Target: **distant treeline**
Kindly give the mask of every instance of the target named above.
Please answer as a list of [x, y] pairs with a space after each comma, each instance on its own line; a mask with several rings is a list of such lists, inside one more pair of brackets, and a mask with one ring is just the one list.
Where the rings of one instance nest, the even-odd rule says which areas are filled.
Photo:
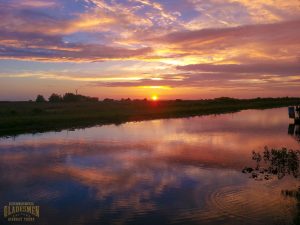
[[[58, 103], [59, 102], [98, 102], [98, 98], [97, 97], [93, 97], [76, 94], [70, 93], [66, 93], [62, 96], [58, 94], [52, 93], [48, 99], [48, 102]], [[38, 102], [47, 102], [47, 100], [42, 95], [38, 95], [35, 101]]]
[[[275, 101], [280, 102], [278, 101], [295, 100], [300, 100], [300, 98], [294, 97], [285, 97], [271, 98], [273, 97], [265, 98], [261, 98], [259, 97], [251, 99], [240, 99], [228, 97], [217, 97], [219, 98], [210, 99], [188, 100], [179, 99], [171, 100], [161, 100], [159, 101], [166, 102], [174, 102], [181, 103], [179, 102], [187, 103], [196, 102], [201, 103], [199, 102], [206, 103], [237, 103], [246, 101], [247, 102], [264, 102]], [[98, 102], [100, 101], [98, 97], [94, 97], [86, 96], [78, 94], [70, 93], [65, 93], [64, 95], [60, 95], [55, 93], [52, 93], [48, 99], [48, 102], [58, 103], [59, 102]], [[139, 102], [147, 102], [148, 100], [147, 98], [141, 99], [137, 99], [123, 98], [119, 100], [114, 99], [110, 98], [106, 98], [102, 100], [102, 102], [107, 103], [115, 103], [120, 102], [127, 103], [132, 102], [130, 103]], [[35, 102], [47, 102], [43, 95], [37, 95]]]
[[167, 100], [149, 101], [146, 99], [134, 99], [124, 98], [120, 100], [106, 99], [99, 101], [98, 98], [94, 98], [68, 93], [62, 96], [53, 93], [49, 98], [49, 102], [42, 96], [37, 97], [37, 102], [46, 102], [44, 103], [38, 103], [30, 101], [18, 102], [0, 102], [0, 136], [15, 135], [28, 132], [42, 132], [55, 130], [80, 128], [97, 125], [110, 124], [119, 124], [125, 122], [155, 119], [188, 117], [215, 114], [236, 112], [247, 109], [263, 109], [281, 107], [285, 107], [293, 105], [300, 105], [300, 98], [292, 98], [288, 97], [278, 98], [237, 99], [225, 97], [212, 99], [190, 100], [177, 99], [175, 100]]
[[[300, 101], [300, 98], [294, 97], [285, 97], [271, 98], [273, 97], [265, 98], [261, 98], [259, 97], [251, 99], [240, 99], [228, 97], [217, 97], [219, 98], [210, 99], [188, 100], [179, 99], [171, 100], [160, 100], [160, 102], [175, 102], [179, 103], [182, 102], [183, 104], [195, 102], [194, 103], [235, 103], [247, 102], [249, 103], [254, 102], [258, 103], [259, 102], [263, 103], [266, 102], [277, 102], [277, 103], [281, 101]], [[86, 96], [78, 94], [70, 93], [66, 93], [63, 95], [61, 95], [54, 93], [52, 94], [51, 94], [47, 101], [44, 97], [43, 95], [37, 95], [35, 102], [48, 102], [52, 103], [67, 102], [98, 102], [100, 101], [98, 97], [94, 97]], [[106, 98], [102, 100], [102, 102], [107, 103], [118, 103], [116, 102], [124, 103], [147, 102], [148, 100], [147, 98], [141, 99], [137, 99], [123, 98], [119, 100], [114, 99], [110, 98]]]
[[[63, 102], [97, 102], [100, 100], [96, 97], [93, 97], [87, 96], [71, 93], [66, 93], [63, 95], [61, 95], [54, 93], [52, 94], [51, 94], [47, 101], [43, 95], [37, 95], [35, 102], [41, 103], [44, 102], [50, 102], [54, 103]], [[108, 102], [106, 103], [113, 102], [132, 102], [147, 101], [147, 99], [146, 98], [142, 99], [137, 99], [123, 98], [119, 100], [117, 100], [109, 98], [105, 98], [104, 100], [103, 98], [103, 102]], [[28, 100], [31, 101], [33, 100]]]

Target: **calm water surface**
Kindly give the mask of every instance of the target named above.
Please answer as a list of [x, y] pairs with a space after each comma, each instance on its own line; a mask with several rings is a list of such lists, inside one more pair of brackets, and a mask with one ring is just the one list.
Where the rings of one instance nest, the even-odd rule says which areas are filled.
[[[264, 146], [300, 149], [300, 145], [296, 138], [288, 134], [289, 121], [286, 108], [265, 110], [246, 110], [239, 113], [179, 119], [157, 120], [96, 127], [72, 131], [52, 132], [35, 135], [27, 134], [12, 138], [0, 139], [0, 209], [9, 202], [31, 201], [40, 206], [40, 218], [35, 222], [28, 224], [75, 224], [138, 224], [142, 225], [185, 224], [291, 224], [298, 214], [296, 199], [284, 197], [280, 191], [284, 189], [297, 189], [300, 182], [289, 176], [283, 178], [260, 181], [250, 179], [248, 175], [240, 172], [245, 166], [252, 165], [251, 154], [252, 150], [263, 150]], [[1, 215], [0, 224], [5, 221]]]

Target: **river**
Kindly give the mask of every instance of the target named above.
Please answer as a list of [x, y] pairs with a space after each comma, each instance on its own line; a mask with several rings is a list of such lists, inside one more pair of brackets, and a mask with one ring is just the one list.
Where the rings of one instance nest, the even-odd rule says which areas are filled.
[[[187, 224], [244, 224], [292, 224], [294, 219], [298, 217], [297, 199], [284, 196], [281, 191], [287, 189], [297, 189], [300, 182], [289, 175], [281, 179], [256, 180], [241, 172], [244, 167], [253, 164], [252, 151], [262, 151], [264, 147], [277, 148], [285, 147], [300, 150], [300, 144], [296, 136], [288, 134], [289, 122], [286, 108], [264, 110], [246, 110], [237, 113], [175, 119], [167, 119], [125, 123], [120, 125], [107, 125], [69, 131], [53, 132], [38, 134], [26, 134], [13, 137], [0, 139], [0, 203], [1, 209], [10, 202], [32, 202], [40, 207], [40, 215], [33, 224], [69, 225], [84, 224], [138, 224], [142, 225]], [[11, 224], [1, 214], [0, 223]]]

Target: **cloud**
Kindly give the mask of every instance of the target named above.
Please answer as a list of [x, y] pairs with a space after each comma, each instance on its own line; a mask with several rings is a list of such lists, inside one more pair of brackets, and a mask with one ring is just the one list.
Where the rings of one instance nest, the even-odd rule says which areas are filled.
[[0, 22], [1, 30], [13, 32], [34, 33], [38, 33], [48, 35], [66, 35], [78, 32], [88, 32], [98, 30], [98, 31], [108, 29], [108, 27], [119, 22], [118, 19], [100, 12], [90, 12], [78, 14], [75, 18], [58, 18], [54, 16], [42, 11], [38, 11], [34, 9], [28, 9], [25, 7], [18, 9], [13, 8], [15, 7], [0, 7], [0, 12], [3, 16], [3, 18]]
[[[148, 19], [134, 14], [129, 7], [122, 8], [122, 6], [117, 4], [108, 5], [101, 1], [92, 1], [94, 6], [88, 8], [85, 12], [75, 13], [71, 16], [65, 17], [58, 16], [52, 13], [51, 15], [45, 11], [39, 9], [42, 7], [52, 7], [52, 2], [44, 5], [37, 1], [31, 1], [26, 4], [18, 4], [18, 7], [12, 4], [0, 5], [0, 12], [4, 18], [0, 22], [0, 58], [5, 59], [38, 60], [57, 61], [94, 61], [114, 59], [131, 59], [139, 56], [143, 57], [147, 57], [148, 53], [152, 51], [151, 47], [140, 44], [127, 45], [127, 41], [133, 34], [129, 31], [132, 30], [152, 26], [152, 22]], [[72, 35], [77, 33], [88, 38], [95, 39], [91, 43], [83, 41], [78, 42]], [[28, 4], [32, 5], [40, 5], [40, 7], [29, 7]], [[124, 38], [126, 41], [119, 41]], [[99, 35], [99, 39], [95, 38]]]
[[287, 1], [283, 0], [277, 0], [276, 2], [272, 0], [267, 0], [263, 1], [257, 0], [229, 0], [228, 2], [234, 3], [238, 3], [246, 8], [250, 17], [251, 17], [252, 21], [256, 23], [276, 22], [286, 20], [290, 20], [299, 17], [299, 10], [300, 4], [298, 0], [291, 0]]
[[197, 15], [185, 24], [185, 28], [194, 30], [212, 27], [229, 27], [241, 25], [271, 23], [282, 21], [293, 20], [300, 17], [299, 9], [300, 5], [298, 0], [291, 0], [287, 1], [283, 0], [276, 0], [276, 2], [272, 0], [261, 1], [259, 0], [187, 0], [185, 4], [191, 4], [194, 10], [198, 12]]
[[[254, 61], [277, 60], [294, 61], [300, 49], [299, 45], [300, 33], [298, 27], [300, 20], [296, 20], [269, 24], [260, 24], [221, 28], [212, 28], [197, 30], [184, 30], [180, 14], [166, 10], [166, 6], [157, 2], [145, 0], [133, 0], [121, 3], [96, 0], [86, 0], [87, 10], [65, 17], [49, 13], [39, 9], [48, 6], [33, 0], [21, 5], [16, 9], [11, 3], [6, 7], [0, 4], [0, 13], [4, 16], [0, 23], [0, 58], [19, 59], [38, 60], [87, 61], [134, 58], [139, 57], [140, 60], [157, 61], [161, 60], [168, 64], [172, 64], [172, 60], [188, 62], [188, 57], [194, 57], [193, 63], [202, 63], [206, 60], [211, 62], [222, 61]], [[28, 8], [28, 4], [41, 6]], [[83, 38], [79, 41], [75, 35]], [[51, 2], [50, 7], [57, 2]], [[272, 47], [277, 44], [277, 48]]]
[[264, 63], [244, 64], [223, 64], [219, 65], [209, 64], [195, 64], [183, 66], [178, 66], [177, 69], [185, 71], [194, 71], [209, 72], [230, 73], [237, 74], [235, 73], [246, 74], [256, 74], [289, 75], [300, 75], [300, 62], [290, 63], [289, 64], [283, 63], [285, 64], [278, 63], [274, 62], [276, 63], [262, 64]]
[[150, 6], [154, 9], [158, 10], [161, 16], [167, 20], [174, 21], [176, 21], [177, 17], [175, 16], [178, 15], [178, 12], [175, 12], [172, 14], [166, 11], [162, 5], [154, 1], [144, 0], [131, 0], [133, 1], [141, 3], [144, 5]]
[[[217, 42], [225, 42], [225, 46], [227, 44], [233, 45], [251, 41], [267, 42], [272, 41], [284, 41], [286, 40], [293, 41], [293, 43], [298, 43], [297, 40], [299, 40], [300, 33], [299, 29], [295, 29], [299, 26], [300, 20], [290, 21], [277, 23], [252, 25], [232, 27], [228, 28], [215, 28], [196, 30], [191, 31], [187, 30], [184, 31], [174, 32], [157, 38], [153, 41], [159, 41], [163, 43], [188, 43], [201, 45], [202, 43], [206, 45], [212, 45]], [[289, 43], [284, 42], [285, 45]]]
[[[255, 80], [259, 80], [259, 76], [249, 74], [245, 76], [241, 74], [234, 74], [223, 72], [218, 73], [189, 73], [167, 74], [162, 75], [158, 78], [142, 78], [133, 80], [123, 81], [101, 81], [91, 82], [91, 86], [116, 87], [128, 87], [163, 88], [167, 88], [190, 87], [220, 87], [218, 86], [227, 87], [231, 87], [235, 86], [237, 82], [243, 83], [246, 81]], [[264, 77], [260, 83], [264, 83], [276, 76]]]
[[[52, 7], [52, 4], [44, 5], [38, 1], [30, 1], [25, 4], [19, 4], [16, 6], [12, 4], [0, 5], [0, 12], [4, 18], [0, 22], [0, 59], [7, 59], [31, 60], [54, 61], [99, 61], [117, 59], [129, 59], [141, 56], [146, 56], [151, 51], [151, 47], [144, 47], [135, 46], [123, 47], [110, 43], [92, 43], [86, 42], [68, 41], [68, 35], [77, 32], [91, 32], [107, 30], [115, 24], [121, 23], [119, 19], [115, 16], [95, 10], [77, 14], [71, 18], [59, 18], [54, 15], [50, 15], [44, 11], [37, 10], [36, 7], [30, 8], [28, 4], [40, 5], [40, 7]], [[123, 22], [126, 23], [125, 19]]]
[[189, 55], [197, 56], [199, 61], [205, 59], [214, 62], [218, 61], [224, 63], [233, 62], [238, 63], [245, 62], [265, 62], [269, 61], [278, 62], [291, 62], [296, 61], [299, 57], [300, 43], [299, 45], [300, 35], [300, 30], [298, 29], [300, 22], [300, 20], [296, 20], [277, 23], [249, 25], [225, 28], [213, 28], [189, 31], [189, 30], [174, 32], [154, 38], [147, 39], [152, 43], [159, 45], [161, 49], [167, 49], [179, 52], [182, 56]]
[[[251, 88], [263, 87], [271, 89], [270, 86], [295, 87], [299, 81], [300, 21], [299, 2], [294, 0], [288, 1], [279, 0], [275, 3], [271, 0], [264, 1], [236, 0], [184, 0], [170, 4], [170, 1], [131, 0], [117, 1], [99, 0], [61, 1], [53, 0], [49, 1], [33, 0], [23, 1], [5, 0], [0, 3], [0, 59], [9, 59], [29, 61], [66, 62], [85, 62], [81, 69], [63, 74], [59, 68], [52, 69], [50, 74], [33, 77], [35, 78], [81, 81], [95, 86], [116, 87], [152, 87], [183, 88], [187, 87], [198, 88]], [[89, 74], [84, 71], [92, 71], [87, 63], [97, 61], [102, 62], [97, 69]], [[136, 79], [107, 79], [112, 74], [117, 77], [127, 77]], [[105, 73], [108, 67], [112, 70], [117, 62], [120, 66], [111, 73]], [[11, 76], [23, 76], [22, 72], [11, 72]], [[134, 61], [138, 62], [135, 67], [130, 63]], [[26, 77], [31, 72], [26, 71]], [[145, 63], [149, 66], [145, 69]]]
[[3, 0], [4, 3], [0, 3], [0, 6], [3, 7], [3, 6], [15, 8], [22, 8], [20, 9], [29, 8], [50, 8], [59, 6], [59, 3], [55, 0], [49, 0], [45, 1], [39, 0], [28, 0], [24, 1], [12, 0]]
[[139, 56], [143, 56], [151, 52], [151, 48], [129, 49], [113, 47], [103, 45], [73, 44], [61, 43], [57, 48], [44, 46], [32, 47], [16, 47], [0, 46], [0, 58], [11, 59], [35, 60], [52, 61], [97, 61], [119, 59], [127, 59], [134, 58]]
[[113, 59], [129, 59], [141, 56], [145, 56], [152, 51], [150, 47], [132, 49], [95, 44], [73, 43], [64, 42], [61, 36], [54, 35], [48, 36], [43, 34], [16, 32], [2, 32], [0, 39], [0, 58], [5, 59], [35, 60], [50, 61], [99, 61]]

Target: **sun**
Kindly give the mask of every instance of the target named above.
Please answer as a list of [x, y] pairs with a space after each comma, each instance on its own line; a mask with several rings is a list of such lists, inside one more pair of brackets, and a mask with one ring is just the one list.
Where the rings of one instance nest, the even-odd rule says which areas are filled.
[[153, 101], [157, 101], [158, 100], [158, 96], [156, 95], [152, 95], [151, 98]]

